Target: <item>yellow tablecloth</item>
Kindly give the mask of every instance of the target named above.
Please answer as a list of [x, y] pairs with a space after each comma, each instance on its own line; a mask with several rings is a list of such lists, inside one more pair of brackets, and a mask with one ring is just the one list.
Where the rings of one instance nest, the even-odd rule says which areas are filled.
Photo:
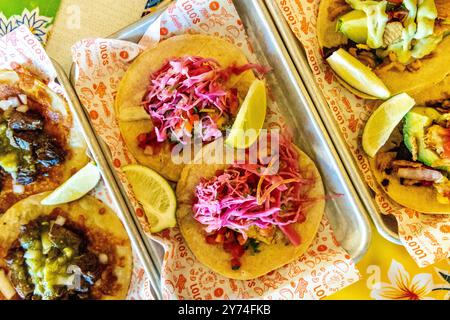
[[377, 233], [376, 229], [372, 225], [373, 233], [373, 238], [372, 243], [366, 256], [357, 265], [362, 276], [362, 280], [355, 284], [329, 298], [331, 300], [355, 300], [378, 299], [450, 299], [450, 260], [443, 261], [433, 266], [422, 269], [420, 269], [409, 255], [404, 247], [393, 244], [382, 237]]
[[[329, 298], [337, 300], [348, 299], [425, 299], [429, 298], [450, 300], [450, 260], [444, 261], [434, 266], [423, 269], [419, 269], [403, 247], [392, 244], [380, 236], [374, 227], [373, 241], [368, 253], [358, 265], [362, 276], [362, 280]], [[107, 36], [139, 19], [145, 6], [146, 0], [111, 1], [103, 0], [63, 0], [53, 31], [47, 46], [49, 54], [69, 70], [71, 62], [70, 49], [71, 45], [80, 39], [91, 36]]]

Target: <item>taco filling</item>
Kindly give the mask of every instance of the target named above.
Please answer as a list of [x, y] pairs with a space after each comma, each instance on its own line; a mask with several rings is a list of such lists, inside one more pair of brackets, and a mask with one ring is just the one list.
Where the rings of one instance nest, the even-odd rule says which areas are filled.
[[407, 72], [415, 72], [421, 69], [423, 60], [431, 58], [434, 52], [438, 46], [448, 34], [442, 27], [446, 14], [449, 10], [446, 5], [441, 2], [430, 0], [417, 1], [412, 0], [367, 1], [355, 0], [335, 0], [328, 9], [328, 18], [332, 21], [336, 20], [336, 31], [348, 40], [336, 47], [323, 47], [324, 56], [328, 57], [339, 48], [343, 48], [365, 65], [373, 69], [378, 74], [390, 71]]
[[434, 200], [442, 204], [450, 204], [450, 183], [449, 179], [450, 167], [450, 115], [446, 100], [429, 102], [432, 107], [415, 107], [404, 117], [402, 133], [404, 140], [394, 139], [395, 147], [381, 152], [375, 158], [377, 170], [383, 173], [384, 177], [381, 183], [388, 192], [393, 179], [401, 185], [408, 187], [426, 187], [433, 188], [436, 192]]
[[222, 132], [229, 128], [239, 109], [240, 102], [237, 88], [225, 86], [232, 76], [236, 76], [253, 69], [263, 74], [268, 71], [263, 67], [250, 64], [239, 66], [233, 65], [227, 68], [222, 68], [220, 64], [213, 59], [209, 59], [193, 56], [178, 58], [173, 58], [165, 62], [162, 67], [151, 75], [149, 85], [142, 104], [145, 110], [151, 117], [154, 127], [151, 132], [141, 134], [137, 137], [139, 146], [147, 155], [155, 155], [162, 149], [162, 145], [167, 142], [171, 144], [189, 144], [195, 132], [197, 137], [204, 143], [213, 141], [222, 136]]
[[55, 189], [57, 187], [87, 162], [88, 158], [85, 154], [86, 144], [79, 138], [80, 134], [73, 124], [66, 104], [62, 98], [52, 91], [43, 83], [29, 74], [10, 71], [0, 71], [0, 214], [4, 213], [7, 209], [20, 200], [34, 194]]
[[[307, 195], [316, 183], [316, 177], [301, 169], [299, 163], [299, 154], [291, 142], [284, 138], [281, 140], [279, 155], [267, 166], [262, 165], [260, 161], [256, 164], [235, 164], [222, 171], [218, 171], [212, 179], [202, 179], [195, 192], [195, 202], [193, 206], [194, 218], [203, 225], [205, 236], [205, 241], [210, 245], [222, 246], [224, 250], [230, 254], [231, 268], [237, 271], [241, 266], [241, 259], [244, 254], [259, 254], [261, 242], [269, 245], [278, 242], [284, 242], [288, 245], [298, 246], [303, 242], [293, 225], [305, 222], [308, 208], [320, 199], [311, 198]], [[279, 162], [279, 170], [277, 174], [270, 173], [270, 169], [274, 162]]]
[[41, 208], [39, 202], [45, 194], [31, 197], [15, 205], [4, 216], [2, 222], [2, 243], [0, 247], [0, 298], [32, 300], [95, 300], [107, 297], [117, 298], [126, 293], [129, 274], [131, 261], [129, 243], [118, 219], [95, 199], [86, 198], [68, 205]]
[[[57, 215], [55, 219], [47, 218], [40, 218], [21, 227], [19, 238], [9, 251], [6, 259], [11, 275], [12, 283], [21, 299], [42, 299], [46, 300], [61, 299], [92, 299], [96, 293], [92, 286], [106, 270], [106, 265], [100, 263], [100, 256], [107, 261], [108, 257], [107, 253], [114, 252], [109, 248], [102, 248], [104, 252], [94, 252], [88, 246], [88, 242], [82, 230], [68, 222], [64, 223], [63, 217]], [[76, 286], [76, 270], [79, 270], [79, 287]], [[104, 282], [105, 286], [102, 290], [109, 290], [108, 282]], [[109, 269], [108, 278], [114, 278]]]

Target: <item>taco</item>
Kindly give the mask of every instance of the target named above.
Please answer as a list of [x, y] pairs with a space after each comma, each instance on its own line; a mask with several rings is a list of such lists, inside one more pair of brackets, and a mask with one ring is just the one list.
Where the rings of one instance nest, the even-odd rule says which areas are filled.
[[170, 38], [141, 54], [129, 68], [120, 84], [115, 103], [115, 109], [123, 139], [130, 151], [140, 164], [147, 166], [157, 171], [169, 180], [178, 182], [183, 166], [172, 161], [171, 150], [177, 144], [191, 144], [194, 136], [203, 143], [209, 143], [222, 136], [222, 132], [231, 127], [240, 106], [240, 102], [246, 95], [255, 77], [252, 68], [264, 74], [264, 68], [250, 64], [242, 51], [234, 45], [218, 37], [202, 35], [183, 35]]
[[38, 79], [24, 71], [20, 72], [5, 70], [0, 72], [0, 214], [4, 213], [7, 209], [20, 200], [31, 195], [54, 189], [89, 162], [86, 153], [86, 145], [80, 132], [75, 125], [65, 100]]
[[325, 57], [329, 57], [340, 48], [345, 50], [375, 72], [393, 95], [405, 92], [411, 94], [417, 93], [442, 81], [450, 72], [450, 37], [448, 37], [450, 25], [444, 23], [450, 11], [450, 7], [443, 1], [425, 0], [421, 1], [415, 0], [366, 1], [360, 0], [321, 0], [318, 17], [318, 40]]
[[198, 154], [194, 163], [185, 167], [177, 189], [177, 196], [179, 203], [177, 218], [181, 232], [189, 247], [199, 261], [219, 274], [232, 279], [247, 280], [262, 276], [299, 258], [303, 255], [314, 240], [324, 213], [324, 189], [320, 175], [312, 160], [287, 139], [281, 138], [279, 157], [273, 157], [279, 165], [278, 173], [268, 173], [274, 162], [270, 161], [269, 165], [263, 166], [260, 161], [254, 164], [200, 164], [199, 156], [208, 159], [224, 148], [220, 140], [207, 146]]
[[118, 217], [106, 206], [95, 198], [87, 196], [75, 202], [57, 206], [42, 206], [40, 203], [47, 193], [32, 196], [19, 202], [9, 209], [0, 219], [0, 298], [43, 300], [72, 299], [80, 300], [91, 299], [125, 299], [127, 295], [132, 271], [132, 254], [130, 242], [126, 232]]
[[[430, 100], [423, 105], [415, 107], [407, 113], [399, 127], [391, 136], [386, 144], [370, 162], [376, 180], [381, 187], [394, 201], [403, 206], [426, 214], [450, 214], [450, 97], [445, 93], [441, 93], [442, 99]], [[416, 96], [418, 101], [423, 103], [425, 94], [421, 93]], [[431, 96], [437, 97], [436, 93], [431, 90]]]

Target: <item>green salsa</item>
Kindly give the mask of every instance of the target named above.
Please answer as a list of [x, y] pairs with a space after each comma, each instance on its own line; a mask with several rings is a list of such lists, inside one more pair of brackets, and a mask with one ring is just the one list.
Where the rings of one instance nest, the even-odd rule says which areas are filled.
[[87, 249], [87, 241], [81, 233], [68, 227], [59, 225], [49, 218], [40, 218], [22, 227], [17, 245], [9, 250], [7, 261], [10, 268], [12, 282], [20, 296], [24, 299], [54, 300], [59, 299], [89, 299], [90, 288], [101, 274], [101, 266], [96, 255]]

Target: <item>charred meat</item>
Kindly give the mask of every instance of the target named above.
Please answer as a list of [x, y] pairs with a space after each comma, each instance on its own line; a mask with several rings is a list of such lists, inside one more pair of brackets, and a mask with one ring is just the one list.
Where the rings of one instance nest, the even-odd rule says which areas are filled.
[[13, 139], [16, 146], [20, 149], [26, 151], [32, 151], [33, 145], [37, 139], [37, 137], [38, 137], [36, 133], [32, 131], [27, 131], [21, 132], [23, 131], [19, 131], [17, 132], [13, 132]]
[[35, 144], [34, 154], [38, 163], [44, 167], [49, 168], [61, 164], [64, 160], [64, 151], [59, 147], [55, 141], [47, 136], [42, 136]]
[[9, 128], [15, 131], [30, 131], [43, 130], [44, 126], [44, 121], [41, 115], [37, 113], [30, 111], [25, 112], [13, 111], [8, 121]]
[[18, 295], [23, 299], [27, 299], [32, 296], [34, 290], [34, 286], [31, 281], [31, 279], [27, 271], [25, 259], [24, 255], [25, 251], [20, 248], [13, 248], [13, 250], [10, 250], [6, 259], [7, 264], [10, 270], [11, 277], [11, 281], [16, 290]]
[[18, 184], [26, 186], [35, 182], [39, 177], [43, 177], [48, 173], [48, 169], [56, 166], [62, 163], [65, 159], [65, 152], [56, 141], [44, 131], [44, 118], [39, 114], [33, 111], [22, 112], [15, 110], [6, 117], [4, 114], [0, 119], [0, 154], [13, 155], [16, 160], [12, 169], [11, 166], [11, 161], [7, 162], [10, 167], [8, 172], [13, 172], [16, 174], [15, 179]]
[[84, 254], [75, 258], [73, 263], [79, 267], [82, 275], [84, 279], [89, 285], [94, 285], [95, 281], [99, 279], [100, 275], [100, 267], [98, 259], [92, 252], [88, 252]]
[[38, 172], [35, 165], [31, 164], [26, 164], [19, 166], [17, 174], [16, 181], [19, 184], [24, 186], [29, 185], [36, 181], [38, 176]]
[[80, 247], [82, 243], [82, 238], [72, 231], [64, 227], [60, 226], [56, 224], [53, 224], [48, 234], [50, 240], [55, 247], [61, 250], [65, 248], [71, 248], [76, 255], [80, 251]]

